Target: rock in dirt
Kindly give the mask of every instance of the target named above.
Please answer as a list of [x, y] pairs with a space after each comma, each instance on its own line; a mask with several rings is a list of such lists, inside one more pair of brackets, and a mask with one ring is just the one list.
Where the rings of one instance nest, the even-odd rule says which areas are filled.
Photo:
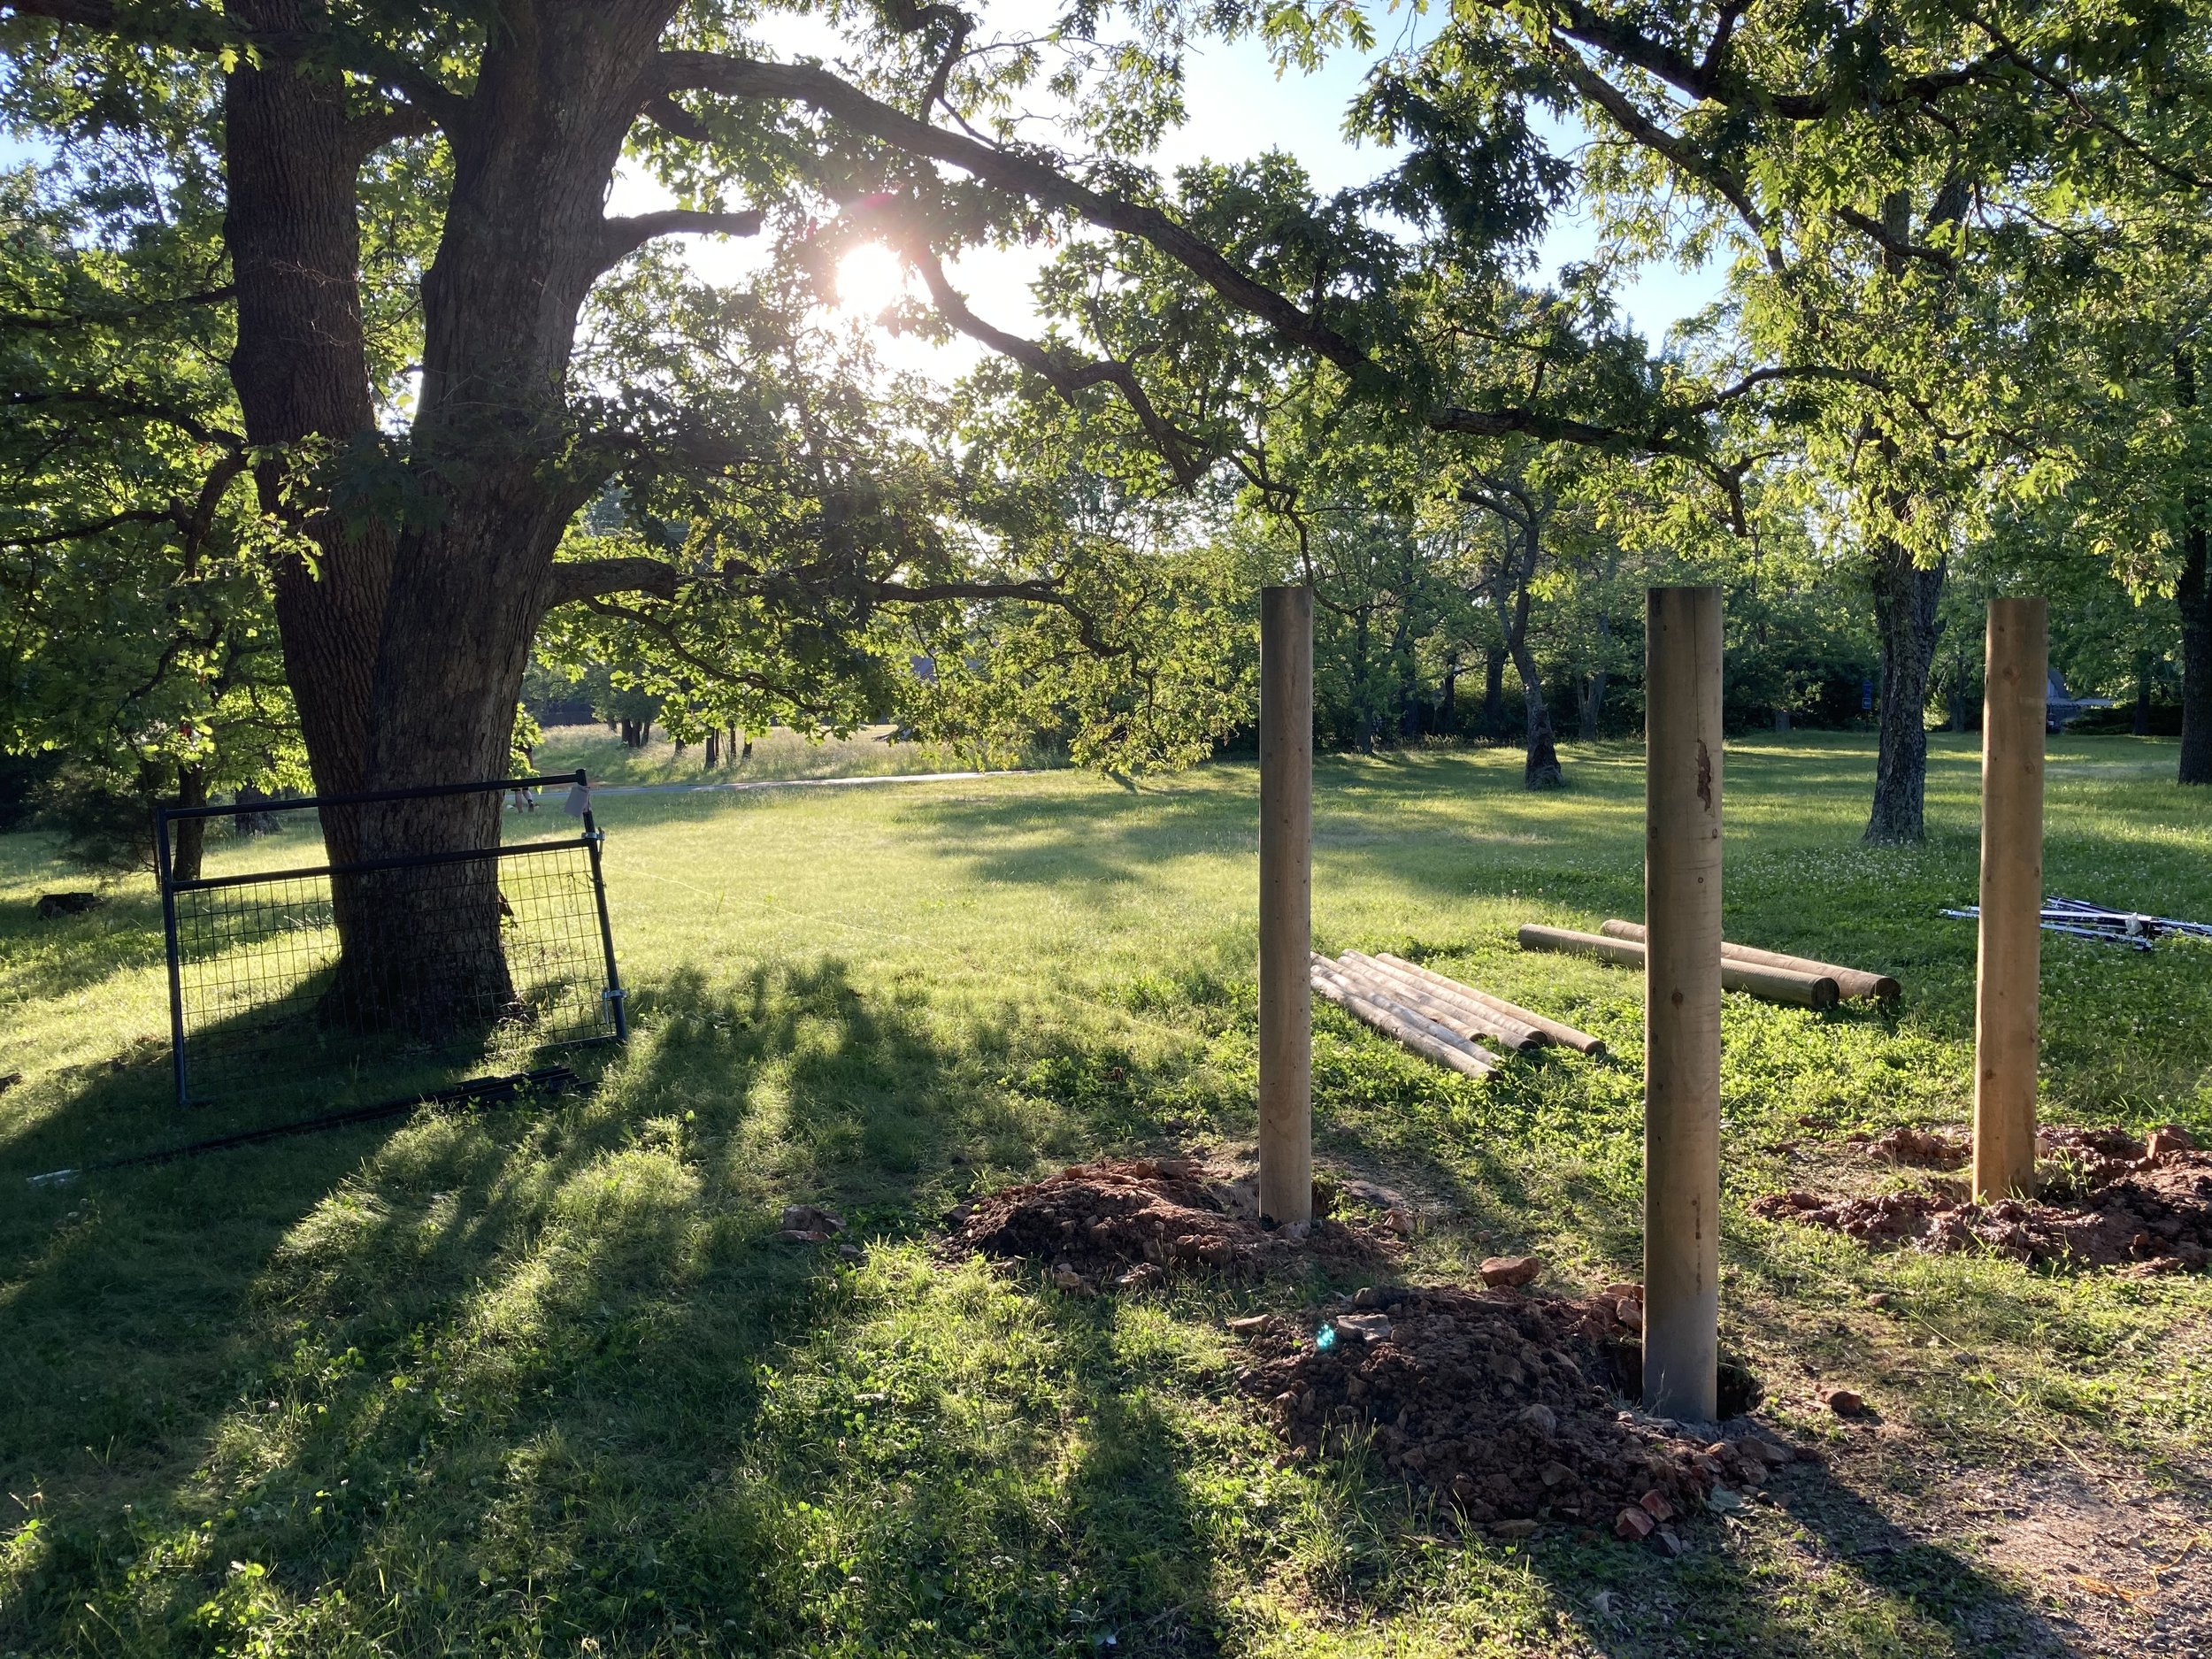
[[1839, 1232], [1869, 1245], [1897, 1245], [1934, 1253], [1986, 1249], [2036, 1264], [2124, 1268], [2136, 1274], [2203, 1269], [2212, 1259], [2212, 1154], [2164, 1141], [2156, 1154], [2123, 1131], [2054, 1127], [2039, 1135], [2039, 1149], [2062, 1161], [2039, 1199], [1978, 1203], [1953, 1184], [1869, 1196], [1829, 1195], [1800, 1190], [1766, 1195], [1752, 1203], [1753, 1213]]
[[781, 1213], [780, 1226], [786, 1233], [817, 1233], [826, 1235], [843, 1232], [845, 1225], [841, 1218], [827, 1210], [813, 1204], [800, 1203], [785, 1206]]
[[1387, 1340], [1392, 1333], [1392, 1321], [1381, 1312], [1355, 1312], [1337, 1316], [1333, 1322], [1333, 1327], [1339, 1339], [1372, 1342]]
[[1268, 1228], [1241, 1208], [1233, 1184], [1188, 1159], [1108, 1159], [1068, 1168], [1041, 1181], [1013, 1187], [958, 1206], [947, 1218], [949, 1246], [996, 1258], [1030, 1258], [1061, 1265], [1096, 1284], [1118, 1286], [1134, 1270], [1149, 1266], [1155, 1272], [1137, 1275], [1139, 1285], [1179, 1272], [1213, 1271], [1249, 1277], [1313, 1256], [1348, 1268], [1389, 1259], [1402, 1248], [1387, 1229], [1362, 1218], [1318, 1220], [1307, 1229]]
[[1451, 1287], [1375, 1287], [1390, 1327], [1386, 1340], [1314, 1346], [1310, 1317], [1274, 1317], [1255, 1339], [1256, 1362], [1239, 1376], [1239, 1386], [1263, 1409], [1297, 1461], [1368, 1445], [1371, 1455], [1409, 1484], [1448, 1501], [1468, 1525], [1529, 1520], [1609, 1528], [1624, 1509], [1654, 1521], [1639, 1502], [1654, 1494], [1673, 1515], [1698, 1511], [1716, 1481], [1741, 1484], [1764, 1472], [1761, 1453], [1744, 1460], [1731, 1440], [1713, 1449], [1617, 1408], [1612, 1391], [1619, 1377], [1617, 1327], [1598, 1305]]
[[1531, 1256], [1495, 1256], [1484, 1259], [1479, 1270], [1486, 1286], [1495, 1288], [1518, 1286], [1530, 1283], [1540, 1273], [1541, 1264], [1538, 1258]]

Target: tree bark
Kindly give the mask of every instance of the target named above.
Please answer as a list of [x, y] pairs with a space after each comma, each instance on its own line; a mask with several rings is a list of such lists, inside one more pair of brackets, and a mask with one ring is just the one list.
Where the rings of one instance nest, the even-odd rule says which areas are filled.
[[[171, 850], [173, 880], [179, 881], [199, 880], [203, 872], [206, 818], [194, 818], [174, 820]], [[186, 764], [179, 765], [178, 807], [195, 808], [207, 804], [206, 772], [203, 765]]]
[[[223, 118], [227, 196], [224, 230], [233, 265], [238, 331], [229, 366], [250, 443], [273, 449], [316, 440], [343, 448], [375, 433], [358, 288], [357, 148], [349, 134], [342, 88], [280, 59], [257, 66], [245, 61], [226, 81]], [[254, 470], [262, 509], [302, 531], [318, 549], [317, 568], [290, 558], [276, 571], [275, 607], [285, 649], [285, 663], [318, 794], [349, 795], [366, 787], [367, 737], [377, 643], [391, 574], [392, 539], [387, 528], [347, 526], [332, 511], [302, 514], [286, 500], [291, 470], [273, 453]], [[231, 9], [246, 27], [279, 35], [305, 29], [299, 0], [236, 0]], [[332, 811], [322, 826], [334, 862], [359, 857], [358, 818]]]
[[2182, 626], [2182, 730], [2177, 780], [2185, 785], [2212, 785], [2212, 584], [2208, 576], [2208, 535], [2202, 495], [2195, 495], [2192, 503], [2192, 521], [2187, 527], [2185, 566], [2176, 591]]
[[[608, 256], [602, 201], [677, 0], [547, 0], [503, 9], [466, 99], [444, 111], [454, 176], [439, 248], [422, 284], [423, 374], [405, 461], [421, 506], [404, 523], [352, 531], [327, 512], [301, 525], [319, 547], [320, 570], [280, 572], [277, 601], [287, 663], [319, 791], [343, 794], [501, 777], [529, 646], [547, 603], [557, 538], [601, 480], [575, 462], [565, 387], [580, 307]], [[358, 295], [357, 170], [366, 143], [349, 124], [340, 81], [273, 53], [231, 71], [224, 96], [230, 242], [238, 290], [239, 343], [232, 365], [251, 441], [276, 445], [314, 437], [373, 455], [379, 447]], [[488, 861], [373, 872], [333, 884], [342, 961], [329, 1010], [346, 1022], [442, 1037], [513, 1014], [495, 872]], [[326, 845], [337, 863], [495, 846], [500, 795], [491, 793], [394, 802], [325, 815]], [[311, 38], [325, 17], [299, 0], [232, 0], [242, 22], [273, 37]], [[285, 476], [268, 462], [258, 477], [265, 504], [281, 507]]]
[[[2185, 481], [2181, 496], [2185, 564], [2175, 591], [2182, 634], [2182, 726], [2177, 780], [2185, 785], [2212, 785], [2212, 586], [2208, 578], [2208, 503], [2203, 488], [2193, 478]], [[2198, 404], [2194, 348], [2185, 345], [2175, 351], [2177, 402], [2193, 411]]]
[[1488, 648], [1486, 657], [1484, 701], [1481, 719], [1481, 736], [1491, 741], [1496, 741], [1503, 735], [1502, 691], [1504, 669], [1509, 653], [1502, 647]]
[[1878, 766], [1873, 804], [1864, 839], [1874, 843], [1916, 842], [1924, 838], [1924, 802], [1927, 742], [1924, 712], [1931, 670], [1939, 632], [1938, 608], [1947, 572], [1947, 560], [1925, 568], [1916, 565], [1910, 551], [1893, 539], [1882, 538], [1874, 548], [1872, 582], [1881, 654]]

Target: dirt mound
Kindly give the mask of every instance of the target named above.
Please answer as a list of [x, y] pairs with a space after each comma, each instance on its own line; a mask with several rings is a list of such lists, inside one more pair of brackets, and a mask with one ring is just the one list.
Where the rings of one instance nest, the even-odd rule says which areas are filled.
[[1958, 1182], [1939, 1183], [1924, 1190], [1854, 1197], [1793, 1191], [1763, 1196], [1750, 1206], [1755, 1214], [1833, 1230], [1868, 1244], [1896, 1244], [1933, 1252], [1987, 1249], [2039, 1264], [2126, 1268], [2138, 1274], [2202, 1269], [2212, 1257], [2212, 1154], [2195, 1150], [2186, 1133], [2172, 1127], [2154, 1132], [2147, 1144], [2119, 1130], [2056, 1128], [2039, 1134], [2039, 1149], [2059, 1159], [2038, 1200], [1975, 1202]]
[[947, 1218], [950, 1247], [997, 1257], [1041, 1259], [1051, 1264], [1056, 1285], [1071, 1291], [1141, 1287], [1176, 1271], [1209, 1270], [1251, 1276], [1314, 1255], [1351, 1267], [1386, 1259], [1398, 1244], [1402, 1211], [1393, 1210], [1375, 1218], [1320, 1219], [1305, 1228], [1265, 1226], [1254, 1214], [1249, 1184], [1235, 1181], [1191, 1159], [1107, 1159], [1068, 1168], [1041, 1181], [1013, 1187], [956, 1207]]
[[1617, 1298], [1579, 1303], [1452, 1288], [1369, 1288], [1334, 1308], [1294, 1320], [1280, 1315], [1237, 1324], [1259, 1351], [1238, 1384], [1263, 1407], [1295, 1458], [1309, 1458], [1369, 1443], [1386, 1468], [1447, 1502], [1463, 1521], [1506, 1536], [1525, 1535], [1545, 1522], [1591, 1525], [1629, 1539], [1648, 1536], [1676, 1516], [1736, 1502], [1713, 1494], [1761, 1484], [1770, 1465], [1788, 1461], [1790, 1449], [1755, 1435], [1709, 1442], [1686, 1439], [1667, 1425], [1619, 1409], [1612, 1389], [1637, 1366]]
[[1956, 1169], [1968, 1163], [1971, 1148], [1964, 1138], [1940, 1132], [1928, 1132], [1903, 1125], [1877, 1138], [1863, 1136], [1846, 1137], [1846, 1144], [1860, 1144], [1868, 1156], [1877, 1162], [1944, 1169]]

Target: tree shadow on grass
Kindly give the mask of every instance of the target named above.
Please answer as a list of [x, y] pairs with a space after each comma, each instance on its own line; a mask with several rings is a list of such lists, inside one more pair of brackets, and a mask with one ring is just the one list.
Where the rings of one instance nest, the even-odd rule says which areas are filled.
[[[109, 1177], [44, 1198], [35, 1225], [10, 1225], [1, 1314], [46, 1368], [12, 1375], [6, 1463], [40, 1524], [0, 1555], [0, 1646], [162, 1652], [315, 1640], [426, 1651], [597, 1643], [601, 1654], [825, 1644], [908, 1651], [1042, 1651], [1098, 1621], [1114, 1621], [1124, 1652], [1190, 1652], [1211, 1624], [1205, 1555], [1181, 1503], [1174, 1430], [1143, 1373], [1110, 1355], [1110, 1325], [1039, 1318], [1040, 1302], [974, 1265], [931, 1272], [895, 1248], [869, 1264], [773, 1237], [785, 1197], [871, 1202], [950, 1179], [962, 1148], [1033, 1127], [997, 1122], [970, 1073], [917, 1011], [859, 997], [834, 964], [716, 989], [680, 973], [639, 999], [645, 1037], [599, 1093], [527, 1112], [419, 1117], [396, 1130], [303, 1140]], [[83, 1458], [96, 1373], [121, 1402], [148, 1399], [96, 1463]], [[0, 1180], [53, 1151], [64, 1131], [49, 1125], [8, 1147]]]
[[2008, 1586], [1954, 1548], [1906, 1532], [1824, 1467], [1800, 1463], [1783, 1472], [1771, 1495], [1734, 1518], [1701, 1518], [1678, 1525], [1689, 1554], [1671, 1560], [1653, 1549], [1588, 1536], [1540, 1542], [1528, 1551], [1530, 1564], [1550, 1586], [1586, 1642], [1614, 1659], [1635, 1659], [1711, 1648], [1775, 1655], [1977, 1655], [1978, 1659], [2058, 1659], [2077, 1650], [2041, 1612]]

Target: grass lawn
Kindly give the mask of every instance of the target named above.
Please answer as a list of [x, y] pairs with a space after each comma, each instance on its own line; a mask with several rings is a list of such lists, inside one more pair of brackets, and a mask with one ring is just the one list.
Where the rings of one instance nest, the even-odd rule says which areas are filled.
[[[975, 769], [975, 758], [945, 744], [890, 741], [890, 726], [870, 727], [848, 738], [813, 741], [784, 726], [752, 734], [752, 754], [708, 771], [703, 745], [690, 745], [679, 756], [674, 742], [660, 734], [641, 748], [630, 748], [603, 726], [565, 726], [547, 728], [534, 750], [534, 763], [541, 774], [563, 773], [583, 766], [595, 784], [618, 785], [777, 781], [829, 777], [893, 775]], [[1019, 757], [1018, 765], [1030, 767], [1064, 763], [1034, 755]]]
[[[1903, 1009], [1820, 1016], [1729, 996], [1724, 1018], [1724, 1340], [1765, 1378], [1771, 1423], [1829, 1451], [1736, 1517], [1697, 1523], [1682, 1561], [1586, 1536], [1462, 1545], [1374, 1464], [1277, 1467], [1275, 1441], [1237, 1396], [1225, 1314], [1320, 1297], [1318, 1280], [1080, 1301], [932, 1250], [938, 1217], [963, 1194], [1100, 1150], [1249, 1148], [1253, 1124], [1256, 773], [1233, 764], [1131, 789], [1076, 772], [873, 790], [614, 796], [601, 806], [616, 929], [638, 1032], [587, 1091], [527, 1110], [417, 1118], [31, 1189], [26, 1176], [207, 1132], [168, 1105], [157, 906], [143, 883], [84, 917], [40, 923], [29, 901], [72, 880], [39, 836], [0, 837], [0, 1071], [23, 1074], [0, 1098], [0, 1655], [1920, 1655], [2212, 1651], [2201, 1563], [2212, 1542], [2212, 1283], [2037, 1273], [1996, 1258], [1896, 1256], [1745, 1216], [1748, 1199], [1787, 1184], [1878, 1178], [1832, 1148], [1848, 1131], [1962, 1121], [1970, 1102], [1973, 927], [1933, 914], [1974, 895], [1977, 759], [1964, 739], [1936, 738], [1924, 848], [1863, 848], [1870, 743], [1799, 733], [1732, 746], [1727, 772], [1729, 936], [1896, 972]], [[1600, 964], [1518, 953], [1514, 925], [1640, 913], [1640, 754], [1571, 748], [1566, 794], [1525, 795], [1514, 751], [1325, 760], [1317, 772], [1317, 942], [1408, 954], [1605, 1035], [1614, 1059], [1552, 1053], [1479, 1084], [1425, 1064], [1317, 1002], [1315, 1096], [1321, 1162], [1405, 1188], [1435, 1216], [1405, 1271], [1454, 1279], [1486, 1253], [1539, 1253], [1546, 1287], [1575, 1294], [1639, 1271], [1640, 981]], [[2046, 940], [2046, 1117], [2212, 1130], [2212, 945], [2174, 943], [2146, 955]], [[2047, 866], [2054, 892], [2212, 919], [2212, 795], [2175, 787], [2170, 743], [2105, 738], [2054, 743]], [[871, 1248], [859, 1265], [772, 1240], [780, 1203], [834, 1205]], [[1875, 1416], [1847, 1425], [1816, 1404], [1827, 1383], [1859, 1389]]]

